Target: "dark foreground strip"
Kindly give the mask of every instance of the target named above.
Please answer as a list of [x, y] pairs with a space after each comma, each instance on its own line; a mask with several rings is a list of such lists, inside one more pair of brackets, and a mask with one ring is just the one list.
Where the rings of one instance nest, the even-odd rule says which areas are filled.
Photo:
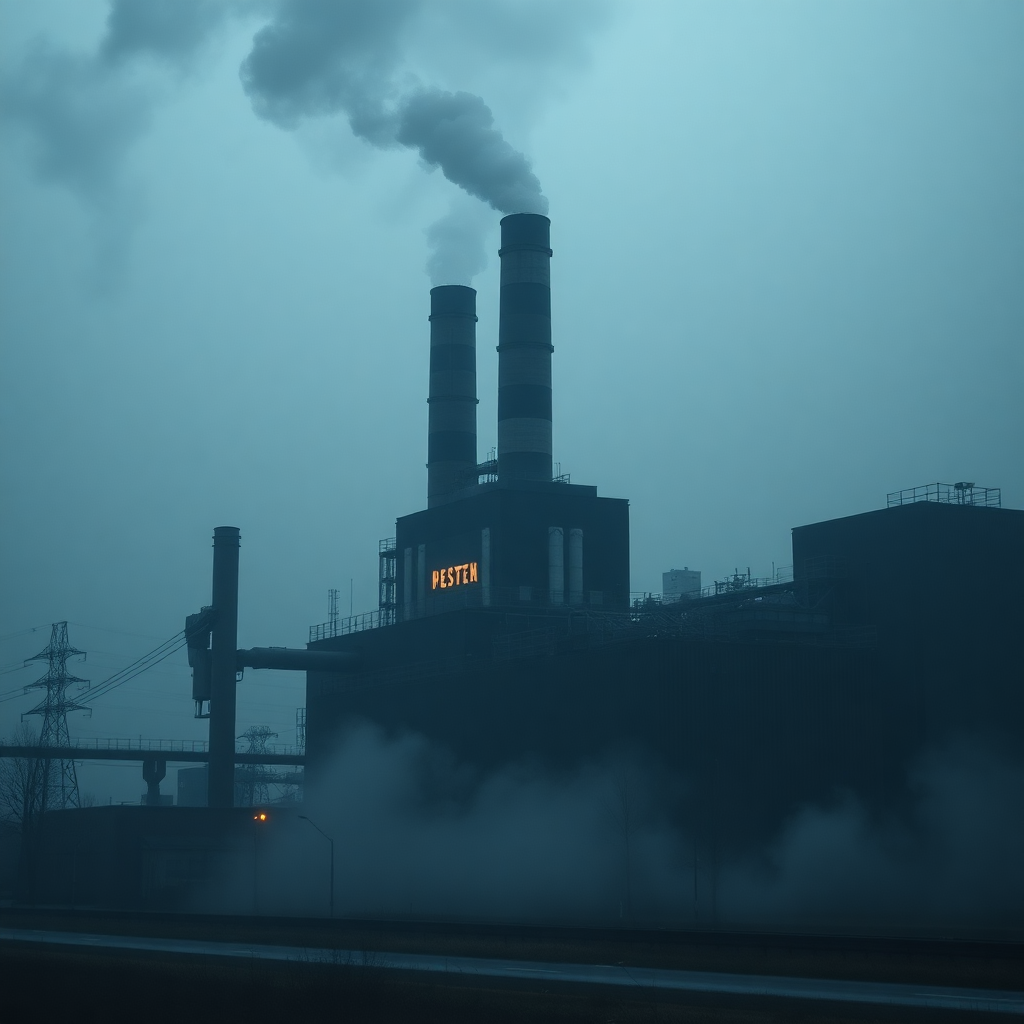
[[1024, 992], [865, 982], [669, 970], [635, 967], [553, 963], [462, 957], [269, 945], [253, 945], [197, 940], [104, 935], [69, 932], [0, 928], [0, 941], [105, 949], [123, 949], [193, 955], [206, 955], [460, 975], [695, 992], [839, 1002], [848, 1002], [1024, 1015]]

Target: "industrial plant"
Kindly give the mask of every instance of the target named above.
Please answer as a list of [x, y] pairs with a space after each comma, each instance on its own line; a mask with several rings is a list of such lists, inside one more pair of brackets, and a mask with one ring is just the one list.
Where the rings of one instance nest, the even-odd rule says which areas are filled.
[[[379, 542], [379, 607], [374, 613], [313, 624], [306, 649], [237, 649], [239, 527], [214, 529], [212, 602], [189, 613], [184, 628], [197, 713], [209, 717], [209, 746], [204, 751], [123, 751], [143, 763], [151, 806], [49, 809], [27, 836], [16, 879], [22, 902], [188, 910], [196, 888], [217, 878], [238, 850], [250, 850], [255, 808], [267, 794], [259, 779], [240, 786], [240, 767], [281, 765], [300, 798], [273, 813], [288, 822], [332, 805], [332, 765], [343, 735], [365, 721], [392, 735], [415, 733], [485, 773], [528, 758], [554, 772], [608, 758], [649, 767], [678, 782], [664, 812], [691, 843], [692, 917], [681, 919], [651, 903], [636, 911], [645, 920], [672, 927], [716, 921], [721, 866], [760, 848], [802, 807], [847, 793], [880, 812], [900, 804], [909, 768], [921, 754], [964, 734], [1020, 759], [1024, 716], [1024, 592], [1024, 512], [1002, 508], [1000, 490], [965, 481], [895, 490], [878, 510], [792, 529], [792, 566], [760, 579], [745, 571], [703, 587], [699, 570], [666, 566], [663, 594], [631, 594], [629, 502], [557, 473], [552, 461], [551, 239], [548, 217], [522, 212], [501, 220], [497, 453], [481, 461], [477, 439], [477, 293], [465, 285], [444, 285], [430, 290], [426, 507], [398, 512], [393, 537]], [[236, 750], [235, 694], [240, 674], [265, 667], [305, 672], [304, 748], [281, 754], [255, 742], [246, 753]], [[201, 761], [207, 807], [159, 807], [166, 763]], [[40, 754], [8, 747], [3, 756]]]

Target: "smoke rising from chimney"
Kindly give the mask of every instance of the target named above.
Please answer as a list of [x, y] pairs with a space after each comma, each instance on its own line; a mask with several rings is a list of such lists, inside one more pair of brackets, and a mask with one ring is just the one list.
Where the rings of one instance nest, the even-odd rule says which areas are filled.
[[173, 70], [184, 71], [208, 38], [232, 16], [252, 9], [249, 0], [208, 4], [205, 0], [151, 0], [145, 3], [115, 0], [109, 6], [105, 32], [93, 54], [73, 52], [36, 39], [26, 50], [16, 68], [0, 77], [0, 97], [5, 118], [25, 129], [32, 142], [35, 167], [40, 179], [59, 183], [94, 206], [102, 207], [109, 218], [112, 194], [123, 187], [120, 171], [125, 155], [148, 124], [161, 92], [150, 77], [139, 76], [144, 57]]
[[488, 209], [467, 195], [458, 194], [453, 199], [448, 213], [427, 228], [426, 235], [429, 252], [426, 269], [432, 286], [466, 283], [487, 267], [487, 255], [484, 245], [484, 238], [491, 220]]
[[[276, 19], [255, 35], [252, 51], [241, 66], [241, 80], [257, 114], [285, 128], [294, 128], [303, 118], [342, 112], [355, 135], [379, 148], [405, 147], [417, 151], [424, 163], [439, 170], [452, 183], [501, 213], [527, 212], [546, 213], [548, 204], [527, 157], [516, 150], [496, 127], [492, 112], [480, 96], [420, 85], [399, 87], [397, 73], [403, 62], [404, 39], [412, 19], [423, 6], [412, 0], [375, 4], [355, 1], [295, 0], [281, 8]], [[427, 231], [432, 250], [427, 269], [434, 283], [465, 283], [484, 266], [476, 254], [483, 247], [480, 233], [470, 240], [471, 218], [451, 213]], [[454, 248], [467, 245], [471, 256], [459, 257]]]
[[[28, 136], [37, 177], [70, 190], [98, 213], [97, 230], [122, 238], [137, 212], [137, 198], [124, 172], [127, 154], [147, 128], [159, 103], [168, 97], [166, 72], [184, 77], [194, 70], [209, 41], [238, 18], [264, 18], [240, 70], [241, 81], [257, 115], [285, 129], [296, 128], [304, 119], [342, 114], [357, 137], [380, 149], [408, 148], [472, 197], [503, 213], [547, 211], [547, 202], [527, 157], [507, 142], [481, 96], [432, 84], [488, 78], [523, 111], [550, 96], [557, 73], [586, 64], [588, 38], [606, 23], [609, 6], [602, 0], [419, 0], [110, 0], [105, 32], [91, 52], [74, 51], [39, 40], [25, 48], [20, 61], [0, 77], [0, 116]], [[463, 213], [448, 214], [427, 232], [432, 248], [428, 271], [448, 283], [465, 283], [487, 263], [479, 254], [488, 220]]]
[[400, 125], [396, 138], [399, 143], [417, 149], [425, 163], [440, 168], [447, 179], [504, 214], [527, 212], [545, 214], [549, 205], [526, 157], [512, 148], [495, 126], [492, 113], [480, 97], [464, 92], [452, 93], [434, 89], [420, 89], [402, 103]]

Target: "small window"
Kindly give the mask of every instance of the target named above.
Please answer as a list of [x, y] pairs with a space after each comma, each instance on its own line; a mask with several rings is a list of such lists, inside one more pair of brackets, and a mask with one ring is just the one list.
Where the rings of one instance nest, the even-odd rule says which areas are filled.
[[523, 602], [528, 602], [532, 601], [532, 586], [526, 585], [521, 585], [519, 588], [519, 599]]

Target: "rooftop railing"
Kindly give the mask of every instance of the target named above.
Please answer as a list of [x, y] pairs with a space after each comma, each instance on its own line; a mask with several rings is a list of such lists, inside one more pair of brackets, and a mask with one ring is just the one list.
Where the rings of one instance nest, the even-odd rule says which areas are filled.
[[[556, 605], [549, 604], [546, 593], [530, 587], [500, 588], [491, 587], [486, 595], [482, 588], [457, 588], [447, 593], [428, 594], [425, 609], [415, 605], [407, 609], [398, 609], [398, 620], [416, 618], [471, 607], [485, 607], [545, 610], [575, 610], [594, 612], [613, 611], [614, 602], [605, 602], [605, 594], [584, 593], [582, 601], [570, 604], [567, 599]], [[793, 583], [793, 567], [779, 567], [769, 577], [754, 577], [738, 573], [688, 594], [666, 595], [649, 592], [631, 592], [628, 596], [629, 613], [641, 611], [646, 607], [677, 604], [697, 600], [733, 595], [738, 595]], [[385, 613], [377, 610], [310, 626], [309, 643], [383, 627], [392, 624]]]
[[952, 484], [938, 482], [891, 492], [887, 496], [887, 507], [891, 507], [923, 501], [978, 506], [1001, 507], [1001, 488], [982, 487], [972, 482], [963, 481]]

